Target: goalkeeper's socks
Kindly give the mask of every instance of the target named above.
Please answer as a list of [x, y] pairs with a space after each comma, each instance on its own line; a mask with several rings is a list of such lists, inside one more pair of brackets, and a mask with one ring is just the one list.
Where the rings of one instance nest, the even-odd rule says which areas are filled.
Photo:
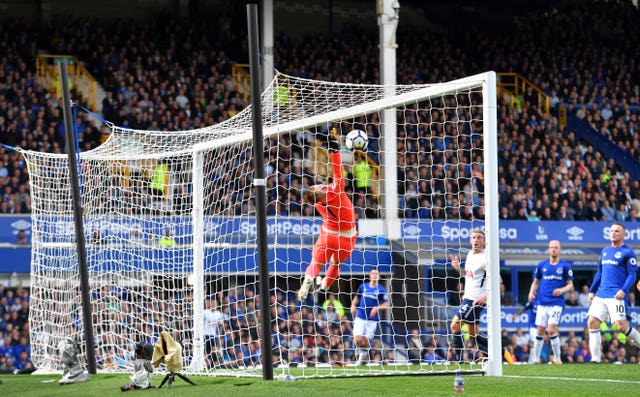
[[330, 265], [327, 270], [326, 273], [324, 283], [324, 287], [325, 289], [329, 289], [339, 276], [340, 268], [339, 266]]
[[319, 275], [322, 269], [322, 267], [317, 263], [312, 263], [307, 266], [305, 273], [305, 276], [313, 280], [314, 279]]
[[591, 330], [590, 328], [589, 333], [589, 345], [591, 353], [591, 362], [601, 362], [601, 334], [599, 329]]

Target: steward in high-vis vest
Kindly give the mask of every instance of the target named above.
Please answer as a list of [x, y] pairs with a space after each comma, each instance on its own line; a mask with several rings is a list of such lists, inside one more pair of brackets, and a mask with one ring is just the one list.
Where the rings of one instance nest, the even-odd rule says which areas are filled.
[[163, 163], [159, 163], [153, 172], [151, 178], [150, 187], [153, 197], [160, 199], [164, 196], [165, 187], [166, 185], [166, 179], [168, 170], [168, 166]]
[[359, 161], [354, 165], [353, 170], [355, 190], [358, 192], [365, 194], [371, 194], [372, 180], [372, 170], [365, 156], [361, 156]]

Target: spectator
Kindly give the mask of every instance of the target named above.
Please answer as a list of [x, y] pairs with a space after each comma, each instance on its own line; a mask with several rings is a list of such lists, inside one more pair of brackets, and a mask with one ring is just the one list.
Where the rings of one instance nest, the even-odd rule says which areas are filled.
[[423, 357], [425, 362], [425, 363], [432, 364], [436, 363], [441, 362], [445, 359], [444, 358], [438, 354], [434, 346], [430, 345], [425, 348], [425, 352]]
[[168, 183], [168, 175], [169, 169], [167, 164], [162, 160], [156, 167], [153, 172], [149, 186], [151, 192], [157, 203], [159, 203], [164, 198]]
[[556, 215], [555, 219], [561, 221], [572, 221], [574, 220], [574, 216], [568, 212], [568, 207], [564, 205], [563, 205], [559, 207], [559, 211]]
[[615, 213], [615, 217], [614, 218], [616, 222], [623, 222], [628, 219], [629, 213], [627, 206], [624, 203], [620, 203]]
[[515, 332], [516, 340], [516, 345], [520, 347], [524, 345], [528, 345], [530, 341], [530, 337], [523, 332], [521, 328], [517, 328]]
[[565, 305], [567, 306], [574, 307], [578, 307], [580, 306], [580, 302], [579, 302], [577, 293], [574, 291], [569, 291], [565, 300]]
[[16, 370], [17, 370], [21, 373], [32, 373], [35, 369], [32, 363], [29, 355], [26, 350], [21, 350], [18, 358], [14, 360], [14, 365]]
[[610, 204], [609, 200], [604, 200], [602, 206], [600, 207], [600, 211], [602, 215], [600, 219], [609, 222], [613, 222], [615, 219], [615, 210]]
[[[361, 152], [355, 152], [354, 157], [355, 155], [356, 160], [354, 163], [353, 169], [354, 183], [355, 191], [366, 196], [372, 195], [372, 170], [370, 165], [365, 154]], [[417, 210], [417, 204], [416, 207]]]
[[513, 297], [510, 292], [506, 290], [506, 286], [504, 284], [501, 279], [500, 284], [500, 293], [501, 305], [504, 306], [513, 306], [515, 303]]
[[578, 295], [578, 302], [580, 307], [584, 307], [587, 308], [590, 306], [589, 289], [589, 285], [584, 284], [581, 289], [581, 290]]
[[24, 229], [20, 229], [17, 234], [15, 244], [18, 245], [28, 245], [29, 243], [29, 241], [26, 235], [26, 233]]
[[575, 213], [574, 216], [574, 220], [578, 221], [589, 220], [589, 215], [587, 209], [584, 204], [584, 201], [580, 200], [579, 199], [576, 203]]
[[95, 229], [92, 234], [91, 241], [90, 239], [91, 244], [99, 245], [104, 244], [105, 241], [101, 233], [101, 230], [99, 229]]
[[158, 243], [161, 248], [172, 248], [176, 246], [176, 240], [172, 237], [171, 232], [171, 230], [167, 228], [164, 232], [164, 235], [159, 239]]
[[601, 210], [598, 208], [596, 200], [592, 200], [589, 202], [589, 206], [587, 210], [587, 220], [595, 221], [599, 221], [603, 219], [603, 215]]
[[537, 214], [536, 210], [531, 210], [529, 213], [528, 217], [527, 215], [527, 220], [531, 222], [532, 221], [540, 221], [540, 219]]
[[410, 362], [414, 364], [417, 364], [421, 362], [423, 357], [426, 352], [424, 348], [419, 329], [412, 329], [407, 342], [408, 349], [407, 350], [408, 357]]
[[327, 299], [323, 302], [322, 306], [325, 311], [326, 311], [327, 306], [330, 304], [334, 307], [335, 311], [339, 316], [341, 319], [344, 318], [345, 314], [345, 308], [344, 306], [339, 299], [337, 299], [336, 295], [332, 293], [330, 293]]

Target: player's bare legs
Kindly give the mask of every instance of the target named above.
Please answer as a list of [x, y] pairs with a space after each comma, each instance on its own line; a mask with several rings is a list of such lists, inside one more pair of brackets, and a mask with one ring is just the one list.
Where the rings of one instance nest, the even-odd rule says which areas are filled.
[[462, 361], [464, 354], [464, 339], [461, 331], [462, 323], [461, 319], [457, 315], [454, 316], [450, 325], [450, 329], [452, 334], [449, 339], [450, 339], [450, 347], [453, 352], [455, 361]]

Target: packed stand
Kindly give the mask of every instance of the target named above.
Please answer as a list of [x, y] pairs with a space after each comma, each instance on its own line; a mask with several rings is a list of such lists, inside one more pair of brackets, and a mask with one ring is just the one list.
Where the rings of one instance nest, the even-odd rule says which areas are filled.
[[[571, 131], [564, 131], [557, 120], [558, 104], [564, 104], [621, 147], [635, 155], [638, 149], [638, 109], [640, 92], [637, 65], [625, 61], [639, 50], [620, 39], [616, 47], [583, 45], [591, 33], [565, 22], [568, 17], [590, 22], [584, 26], [616, 26], [627, 20], [632, 30], [638, 27], [631, 22], [638, 11], [626, 2], [613, 4], [594, 3], [576, 7], [570, 12], [550, 11], [525, 17], [509, 35], [492, 36], [471, 25], [468, 32], [452, 33], [447, 47], [439, 36], [426, 32], [433, 42], [443, 42], [443, 46], [423, 50], [423, 33], [401, 31], [398, 58], [412, 60], [398, 65], [399, 83], [415, 83], [450, 80], [489, 69], [520, 72], [551, 96], [552, 113], [547, 115], [537, 108], [535, 93], [525, 93], [521, 108], [513, 109], [501, 104], [499, 111], [500, 155], [500, 210], [502, 219], [636, 221], [640, 215], [640, 185], [592, 148], [578, 146]], [[184, 130], [208, 126], [228, 119], [247, 106], [230, 76], [232, 61], [247, 58], [242, 49], [222, 45], [240, 40], [234, 29], [221, 30], [202, 23], [182, 23], [162, 14], [156, 23], [138, 25], [119, 22], [110, 25], [95, 21], [64, 21], [64, 30], [51, 23], [40, 29], [25, 21], [3, 22], [2, 50], [5, 54], [0, 71], [0, 129], [3, 144], [54, 153], [64, 152], [60, 102], [36, 83], [34, 75], [35, 56], [38, 50], [78, 56], [106, 90], [102, 117], [118, 126], [154, 130]], [[411, 218], [446, 219], [483, 219], [483, 171], [481, 165], [463, 170], [462, 180], [451, 170], [424, 164], [419, 152], [434, 149], [438, 131], [399, 129], [399, 184], [401, 216]], [[276, 59], [279, 70], [298, 76], [326, 80], [371, 83], [377, 80], [376, 63], [361, 63], [347, 68], [340, 53], [359, 59], [377, 59], [375, 38], [355, 29], [341, 32], [342, 41], [314, 35], [314, 41], [278, 36]], [[312, 215], [314, 209], [301, 204], [301, 191], [309, 184], [304, 175], [313, 174], [290, 160], [271, 157], [269, 215]], [[30, 213], [29, 180], [21, 156], [2, 147], [0, 174], [2, 189], [1, 213]], [[101, 132], [91, 115], [80, 112], [76, 122], [83, 151], [94, 147], [101, 142]], [[359, 217], [378, 217], [377, 200], [350, 187]], [[305, 131], [279, 141], [280, 153], [290, 153], [293, 160], [301, 157], [295, 146], [312, 138]], [[371, 143], [368, 155], [379, 160], [378, 130], [369, 130]], [[463, 159], [445, 149], [444, 157], [432, 161], [477, 161], [473, 155]], [[242, 203], [227, 203], [235, 214], [252, 208]], [[607, 29], [610, 37], [630, 34], [628, 30]], [[518, 58], [510, 56], [524, 48], [528, 51]], [[472, 32], [482, 40], [464, 40]], [[566, 52], [570, 49], [581, 49], [575, 57]], [[480, 125], [469, 125], [470, 129], [480, 134]], [[467, 143], [472, 147], [481, 146], [481, 140]], [[80, 33], [93, 28], [97, 33], [90, 35]], [[401, 113], [399, 122], [412, 122]], [[551, 32], [541, 36], [532, 33], [539, 31]], [[564, 37], [562, 44], [553, 37]], [[543, 54], [535, 48], [547, 48]]]
[[6, 287], [4, 283], [0, 283], [0, 373], [29, 373], [34, 371], [34, 367], [31, 361], [31, 348], [29, 342], [29, 290], [21, 286]]

